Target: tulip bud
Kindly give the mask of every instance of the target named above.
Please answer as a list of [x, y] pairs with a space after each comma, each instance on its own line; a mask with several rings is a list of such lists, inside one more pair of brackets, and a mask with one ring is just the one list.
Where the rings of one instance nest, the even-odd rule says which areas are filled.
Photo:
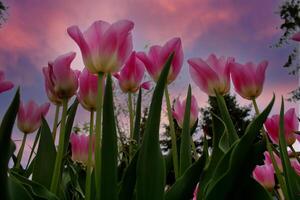
[[165, 64], [170, 55], [174, 52], [174, 56], [172, 61], [171, 63], [171, 67], [168, 75], [167, 82], [169, 84], [173, 82], [175, 80], [179, 73], [182, 67], [183, 61], [183, 53], [182, 46], [180, 38], [174, 38], [170, 40], [163, 46], [153, 45], [155, 46], [151, 46], [147, 56], [144, 52], [139, 52], [137, 55], [139, 59], [143, 62], [149, 74], [153, 79], [153, 80], [157, 82], [159, 78]]
[[45, 80], [45, 85], [47, 94], [50, 101], [57, 105], [61, 104], [62, 100], [62, 99], [66, 98], [69, 99], [75, 94], [78, 87], [78, 77], [80, 72], [77, 70], [72, 70], [70, 67], [71, 63], [74, 59], [76, 54], [73, 52], [71, 52], [60, 56], [53, 62], [49, 62], [48, 67], [43, 67], [43, 72]]
[[[78, 134], [72, 133], [70, 136], [71, 147], [72, 155], [72, 160], [76, 162], [79, 162], [85, 165], [88, 165], [89, 144], [89, 135], [85, 134]], [[94, 166], [94, 148], [95, 138], [93, 134], [92, 143], [93, 141], [92, 148], [92, 162]]]
[[39, 106], [32, 100], [31, 100], [26, 104], [25, 105], [21, 102], [20, 104], [17, 119], [17, 125], [20, 130], [21, 131], [26, 134], [32, 133], [38, 129], [40, 127], [42, 118], [46, 115], [49, 109], [50, 105], [49, 103], [46, 103], [40, 106]]
[[244, 65], [239, 64], [239, 63], [232, 62], [230, 68], [232, 79], [236, 92], [245, 99], [252, 100], [256, 98], [262, 93], [264, 81], [265, 79], [265, 73], [268, 63], [267, 61], [262, 61], [257, 67], [251, 62], [249, 62]]
[[118, 72], [132, 50], [132, 38], [131, 31], [134, 27], [134, 23], [130, 21], [126, 20], [123, 20], [110, 24], [104, 21], [95, 21], [83, 34], [77, 26], [72, 26], [67, 29], [68, 33], [72, 39], [76, 42], [80, 49], [82, 54], [83, 60], [86, 66], [90, 72], [95, 74], [100, 72], [107, 73], [113, 73]]
[[5, 77], [4, 72], [0, 70], [0, 93], [4, 92], [13, 88], [14, 87], [13, 83], [9, 81], [5, 81]]
[[[295, 109], [293, 108], [291, 108], [285, 113], [284, 118], [284, 133], [287, 145], [291, 145], [295, 142], [296, 138], [295, 130], [296, 132], [298, 129], [298, 121], [297, 117], [295, 113]], [[272, 117], [268, 118], [267, 119], [264, 124], [266, 128], [267, 132], [273, 143], [278, 144], [279, 144], [279, 119], [280, 119], [279, 115], [273, 115]]]
[[[98, 76], [91, 73], [85, 68], [79, 77], [79, 90], [77, 96], [79, 101], [83, 107], [89, 111], [95, 111], [96, 109], [97, 104], [96, 99], [97, 101], [98, 83]], [[103, 84], [103, 89], [104, 89], [105, 84]], [[103, 83], [105, 82], [105, 79], [103, 79]]]
[[141, 83], [144, 76], [145, 67], [142, 61], [140, 61], [135, 52], [132, 52], [132, 53], [129, 58], [124, 65], [124, 66], [119, 74], [115, 74], [115, 77], [118, 79], [121, 90], [126, 93], [129, 92], [133, 93], [135, 92], [142, 86]]
[[[265, 152], [264, 153], [264, 158], [265, 156], [264, 164], [267, 165], [273, 165], [271, 157], [268, 151], [267, 151]], [[280, 171], [283, 171], [282, 163], [280, 158], [277, 154], [273, 153], [273, 155], [275, 159], [277, 165]]]
[[229, 65], [235, 59], [228, 57], [230, 58], [220, 57], [219, 59], [213, 54], [211, 54], [206, 61], [205, 61], [200, 58], [192, 58], [188, 60], [190, 67], [189, 69], [191, 77], [198, 87], [204, 92], [210, 96], [215, 96], [215, 92], [217, 92], [221, 95], [224, 95], [228, 93], [230, 89], [230, 69]]
[[264, 165], [260, 166], [256, 166], [252, 174], [254, 179], [264, 187], [269, 190], [272, 190], [274, 188], [275, 184], [274, 174], [274, 170], [272, 165]]
[[[186, 104], [186, 99], [182, 102], [181, 103], [179, 99], [176, 99], [174, 106], [173, 116], [176, 120], [178, 124], [181, 128], [183, 127], [185, 110]], [[190, 118], [190, 127], [193, 127], [198, 117], [199, 110], [197, 102], [195, 97], [192, 94], [191, 101]]]

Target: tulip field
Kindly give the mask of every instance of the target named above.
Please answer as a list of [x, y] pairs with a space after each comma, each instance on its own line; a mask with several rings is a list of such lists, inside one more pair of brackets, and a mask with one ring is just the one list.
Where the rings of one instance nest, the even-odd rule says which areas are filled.
[[[68, 36], [80, 50], [81, 56], [76, 54], [73, 49], [51, 61], [42, 70], [40, 74], [44, 81], [43, 87], [49, 102], [23, 101], [20, 95], [21, 89], [5, 77], [5, 70], [0, 70], [0, 96], [8, 90], [14, 90], [14, 96], [0, 123], [0, 180], [1, 186], [0, 199], [7, 200], [47, 199], [54, 200], [62, 199], [111, 200], [173, 200], [262, 199], [295, 200], [300, 199], [300, 157], [292, 145], [300, 138], [298, 130], [298, 120], [295, 108], [286, 109], [283, 98], [275, 93], [266, 106], [259, 105], [256, 100], [263, 92], [265, 80], [267, 76], [268, 61], [239, 63], [234, 58], [211, 54], [206, 59], [200, 56], [185, 59], [182, 41], [179, 37], [171, 38], [164, 43], [151, 46], [143, 51], [136, 51], [133, 47], [135, 23], [129, 20], [121, 20], [111, 23], [101, 20], [93, 22], [85, 31], [76, 25], [65, 28]], [[216, 101], [219, 114], [212, 113], [212, 146], [208, 147], [207, 136], [204, 134], [203, 149], [200, 154], [196, 149], [193, 135], [199, 122], [200, 109], [197, 98], [193, 92], [198, 90]], [[242, 135], [238, 135], [224, 98], [231, 93], [230, 87], [234, 89], [239, 96], [252, 104], [254, 116]], [[129, 128], [126, 134], [126, 149], [122, 148], [117, 127], [117, 116], [115, 108], [116, 87], [126, 96], [126, 101], [121, 105], [129, 111], [125, 113]], [[181, 72], [185, 62], [188, 67], [190, 79], [196, 87], [189, 85], [183, 100], [172, 98], [169, 88]], [[161, 148], [160, 133], [163, 105], [167, 107], [167, 119], [171, 141], [171, 150], [164, 154]], [[74, 121], [79, 105], [89, 113], [88, 134], [74, 131]], [[142, 102], [147, 102], [144, 93], [153, 90], [149, 105], [149, 110], [144, 126], [142, 126]], [[30, 134], [36, 136], [28, 160], [23, 154]], [[15, 126], [23, 134], [19, 149], [12, 139], [12, 133]], [[85, 68], [81, 71], [73, 69], [75, 56], [82, 58]], [[55, 108], [55, 117], [52, 123], [46, 120], [50, 106]], [[270, 114], [275, 101], [281, 102], [280, 112], [275, 115]], [[295, 44], [299, 40], [299, 33], [292, 38]], [[180, 130], [180, 134], [176, 134], [175, 126]], [[150, 77], [151, 81], [145, 79], [146, 74]]]

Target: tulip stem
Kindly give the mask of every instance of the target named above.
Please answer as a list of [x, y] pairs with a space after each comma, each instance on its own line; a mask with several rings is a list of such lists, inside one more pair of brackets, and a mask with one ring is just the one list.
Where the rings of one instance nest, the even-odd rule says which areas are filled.
[[59, 117], [60, 105], [56, 105], [55, 116], [53, 124], [52, 134], [54, 143], [55, 143], [56, 135], [57, 131], [58, 117]]
[[98, 87], [96, 111], [96, 119], [95, 130], [96, 134], [95, 149], [95, 174], [96, 194], [96, 199], [100, 199], [100, 190], [101, 170], [101, 149], [100, 145], [101, 143], [102, 123], [102, 114], [103, 94], [103, 82], [104, 74], [101, 72], [99, 72], [98, 75]]
[[165, 90], [165, 94], [167, 109], [168, 116], [170, 129], [171, 140], [172, 146], [171, 150], [172, 152], [173, 164], [175, 176], [175, 179], [179, 178], [178, 177], [178, 157], [177, 146], [177, 142], [174, 125], [172, 114], [171, 105], [168, 89], [166, 86]]
[[89, 141], [89, 147], [88, 158], [88, 162], [86, 176], [85, 194], [85, 198], [86, 200], [90, 200], [91, 198], [91, 177], [92, 167], [92, 163], [93, 139], [92, 140], [93, 135], [93, 131], [94, 111], [91, 111], [90, 114], [90, 118]]
[[57, 194], [59, 185], [60, 185], [59, 183], [61, 175], [62, 163], [64, 150], [65, 136], [65, 129], [67, 113], [68, 105], [68, 99], [63, 99], [62, 103], [63, 105], [62, 117], [60, 127], [59, 143], [57, 153], [53, 175], [50, 190], [52, 193]]
[[295, 156], [295, 157], [300, 164], [300, 160], [297, 154], [297, 153], [292, 145], [289, 145], [289, 146], [291, 150]]
[[25, 145], [26, 141], [27, 135], [28, 134], [24, 133], [21, 146], [18, 153], [17, 158], [16, 168], [20, 168], [21, 164], [21, 162], [22, 158]]
[[[266, 146], [272, 162], [272, 164], [274, 168], [276, 176], [281, 187], [282, 191], [283, 192], [285, 197], [287, 197], [287, 189], [284, 181], [282, 177], [281, 173], [274, 156], [273, 153], [270, 141], [269, 140], [268, 136], [264, 128], [261, 129], [261, 130], [266, 141]], [[256, 102], [255, 97], [252, 101], [256, 114], [257, 115], [261, 114], [260, 113], [259, 109]]]
[[132, 95], [129, 91], [128, 96], [128, 107], [130, 118], [130, 136], [129, 151], [129, 160], [131, 160], [133, 152], [133, 132], [134, 134], [133, 125], [134, 115], [132, 103]]

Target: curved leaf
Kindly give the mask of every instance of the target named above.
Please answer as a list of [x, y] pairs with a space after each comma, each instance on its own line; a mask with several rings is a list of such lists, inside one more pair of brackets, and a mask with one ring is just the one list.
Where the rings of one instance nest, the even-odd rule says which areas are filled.
[[154, 91], [145, 130], [144, 135], [143, 141], [141, 146], [137, 164], [137, 185], [136, 189], [137, 193], [137, 200], [162, 200], [164, 197], [165, 175], [165, 168], [164, 159], [161, 152], [159, 141], [159, 130], [163, 96], [169, 71], [174, 54], [173, 52], [168, 59], [161, 74]]
[[17, 181], [9, 177], [8, 180], [9, 198], [11, 200], [21, 200], [19, 199], [26, 200], [33, 200], [33, 199], [28, 191]]

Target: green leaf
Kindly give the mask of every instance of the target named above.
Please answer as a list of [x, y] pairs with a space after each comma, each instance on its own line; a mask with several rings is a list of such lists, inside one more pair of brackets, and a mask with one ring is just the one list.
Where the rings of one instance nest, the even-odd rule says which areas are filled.
[[162, 102], [164, 91], [166, 84], [169, 71], [174, 54], [173, 52], [168, 59], [161, 74], [156, 86], [153, 94], [148, 117], [145, 129], [144, 136], [139, 155], [137, 165], [137, 181], [136, 186], [137, 196], [137, 200], [160, 200], [164, 199], [165, 173], [165, 166], [164, 159], [161, 152], [159, 141], [159, 133], [160, 121], [162, 106]]
[[231, 198], [232, 194], [236, 191], [236, 185], [243, 185], [242, 181], [248, 177], [249, 177], [253, 169], [258, 162], [256, 158], [263, 154], [263, 150], [257, 151], [253, 148], [253, 143], [255, 140], [257, 135], [260, 131], [274, 103], [275, 98], [274, 95], [271, 101], [265, 110], [252, 121], [248, 126], [242, 138], [236, 141], [221, 159], [217, 166], [211, 182], [207, 190], [205, 200], [224, 199]]
[[[193, 193], [199, 180], [204, 168], [206, 161], [207, 157], [204, 153], [195, 163], [188, 168], [185, 172], [166, 193], [165, 196], [165, 200], [175, 200], [192, 199], [193, 195]], [[203, 185], [201, 184], [200, 188]]]
[[136, 106], [135, 119], [134, 131], [133, 138], [136, 142], [136, 149], [139, 148], [140, 144], [140, 132], [141, 110], [142, 93], [142, 89], [140, 87], [139, 92]]
[[283, 97], [281, 103], [280, 116], [280, 120], [279, 124], [280, 126], [279, 135], [279, 139], [280, 155], [282, 162], [284, 175], [287, 188], [287, 190], [289, 197], [284, 197], [289, 200], [300, 199], [300, 179], [298, 175], [295, 172], [291, 165], [287, 150], [287, 146], [285, 138], [284, 127], [284, 102]]
[[191, 144], [190, 124], [190, 119], [191, 99], [191, 87], [189, 84], [188, 90], [185, 108], [184, 119], [183, 124], [183, 128], [181, 136], [180, 153], [180, 165], [179, 176], [183, 175], [187, 168], [188, 169], [192, 163], [191, 152]]
[[222, 96], [216, 92], [217, 101], [219, 110], [220, 110], [221, 116], [226, 126], [227, 132], [227, 139], [229, 146], [233, 145], [233, 144], [237, 139], [238, 141], [238, 136], [233, 123], [232, 121], [229, 113], [223, 96]]
[[108, 199], [113, 200], [118, 199], [117, 186], [117, 153], [118, 155], [117, 138], [115, 121], [114, 112], [113, 102], [112, 81], [110, 73], [107, 77], [105, 92], [103, 104], [103, 131], [101, 157], [101, 192], [100, 190], [101, 199]]
[[42, 119], [41, 134], [41, 135], [37, 152], [35, 159], [35, 163], [33, 171], [32, 180], [37, 182], [41, 184], [47, 188], [50, 189], [51, 182], [55, 163], [56, 155], [56, 151], [52, 135], [49, 127], [45, 119]]
[[10, 177], [14, 180], [18, 181], [21, 184], [27, 189], [27, 191], [31, 193], [31, 195], [35, 196], [34, 200], [35, 199], [40, 198], [50, 200], [58, 200], [58, 198], [46, 188], [38, 183], [34, 181], [32, 181], [14, 172], [10, 172]]
[[35, 148], [39, 140], [41, 131], [41, 128], [39, 128], [37, 133], [35, 137], [35, 139], [33, 145], [31, 149], [30, 155], [28, 159], [28, 162], [26, 166], [26, 172], [29, 166], [30, 166], [30, 162], [32, 157], [34, 153]]
[[9, 177], [8, 180], [9, 198], [11, 200], [21, 200], [19, 199], [26, 200], [33, 200], [33, 199], [28, 191], [17, 181]]
[[133, 197], [136, 181], [136, 168], [139, 152], [140, 151], [137, 151], [132, 159], [130, 163], [126, 169], [124, 175], [120, 184], [119, 200], [129, 200], [133, 199]]
[[10, 105], [3, 118], [0, 127], [0, 145], [1, 149], [0, 154], [0, 184], [1, 186], [0, 199], [8, 199], [8, 195], [7, 193], [8, 189], [7, 182], [7, 177], [8, 163], [11, 156], [11, 136], [14, 124], [16, 117], [18, 111], [20, 98], [19, 89], [18, 89], [11, 104]]
[[79, 102], [76, 98], [71, 106], [69, 107], [68, 112], [68, 116], [66, 121], [65, 132], [64, 149], [64, 155], [65, 155], [68, 149], [69, 143], [70, 135], [72, 131], [74, 121], [77, 109]]
[[213, 141], [212, 151], [210, 159], [206, 159], [208, 163], [202, 175], [200, 181], [202, 190], [201, 188], [198, 193], [198, 198], [203, 198], [208, 185], [213, 175], [217, 165], [221, 158], [224, 154], [220, 147], [219, 148], [220, 138], [225, 134], [226, 128], [222, 120], [214, 114], [212, 112], [212, 123]]

